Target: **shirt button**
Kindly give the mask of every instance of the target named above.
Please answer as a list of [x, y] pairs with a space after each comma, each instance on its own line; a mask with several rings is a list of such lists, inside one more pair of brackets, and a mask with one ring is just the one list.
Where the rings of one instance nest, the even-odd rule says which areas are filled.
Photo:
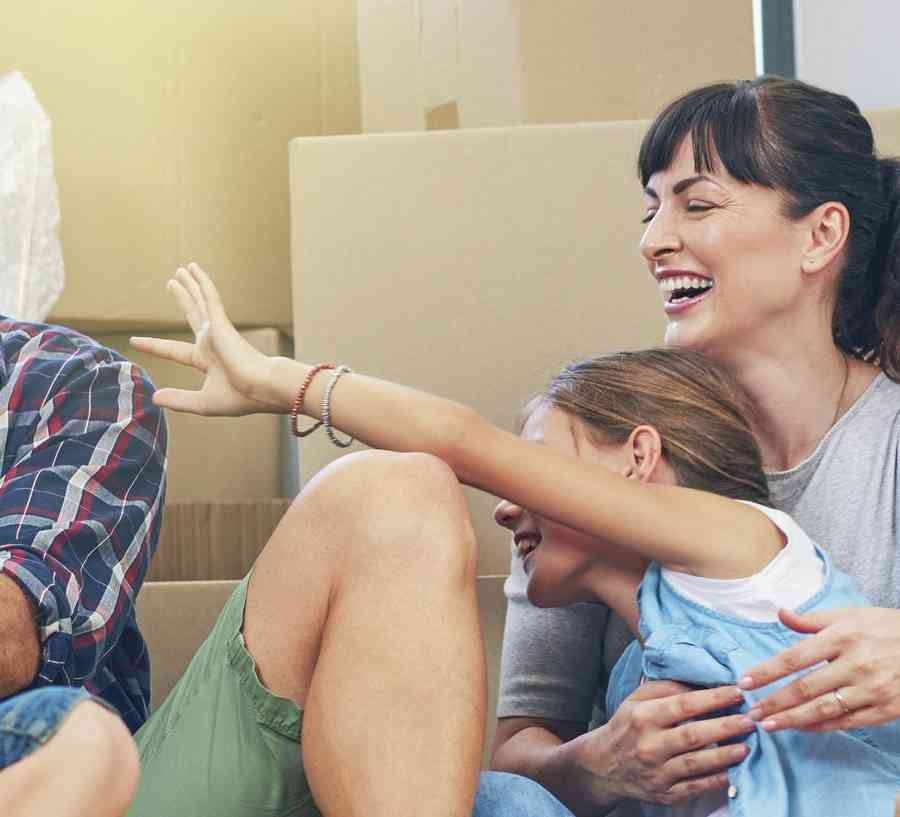
[[728, 798], [733, 799], [737, 797], [738, 791], [737, 787], [735, 785], [731, 785], [728, 789], [727, 794]]

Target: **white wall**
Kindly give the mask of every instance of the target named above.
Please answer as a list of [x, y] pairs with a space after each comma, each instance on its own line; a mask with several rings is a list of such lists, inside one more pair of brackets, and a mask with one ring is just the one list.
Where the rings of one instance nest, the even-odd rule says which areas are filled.
[[895, 0], [794, 0], [794, 18], [797, 77], [805, 81], [850, 96], [861, 108], [900, 106], [900, 4]]

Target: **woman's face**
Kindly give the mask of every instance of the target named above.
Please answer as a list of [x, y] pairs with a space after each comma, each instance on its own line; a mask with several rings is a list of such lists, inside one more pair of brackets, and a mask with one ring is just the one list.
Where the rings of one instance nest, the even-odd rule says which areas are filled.
[[[616, 563], [618, 567], [628, 569], [640, 575], [646, 566], [646, 561], [603, 541], [539, 516], [507, 501], [501, 501], [495, 511], [495, 520], [514, 534], [514, 542], [528, 578], [527, 595], [532, 604], [541, 607], [555, 607], [579, 601], [595, 601], [596, 597], [587, 581], [588, 573], [602, 562]], [[581, 422], [561, 410], [542, 404], [532, 412], [522, 430], [522, 438], [622, 473], [627, 469], [626, 445], [597, 445], [585, 432]]]
[[760, 351], [775, 343], [782, 349], [804, 306], [801, 267], [805, 242], [803, 221], [791, 222], [781, 214], [781, 197], [775, 190], [736, 181], [718, 164], [713, 172], [696, 173], [690, 140], [683, 141], [670, 166], [652, 175], [644, 191], [645, 230], [640, 246], [651, 273], [658, 280], [668, 320], [665, 343], [728, 357], [742, 347]]

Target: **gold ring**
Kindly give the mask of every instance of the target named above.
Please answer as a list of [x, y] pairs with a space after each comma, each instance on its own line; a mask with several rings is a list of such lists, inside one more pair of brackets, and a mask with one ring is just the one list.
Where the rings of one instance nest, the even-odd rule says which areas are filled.
[[836, 699], [839, 704], [845, 715], [848, 715], [852, 713], [852, 711], [847, 704], [844, 698], [839, 689], [834, 689], [833, 693]]

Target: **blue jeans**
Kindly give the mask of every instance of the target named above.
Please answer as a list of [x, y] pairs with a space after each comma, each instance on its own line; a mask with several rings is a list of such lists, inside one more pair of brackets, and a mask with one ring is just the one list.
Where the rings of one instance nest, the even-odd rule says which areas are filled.
[[43, 687], [13, 696], [0, 702], [0, 770], [22, 759], [40, 747], [55, 734], [65, 718], [77, 704], [93, 698], [82, 689], [66, 687]]
[[472, 817], [574, 817], [571, 811], [564, 806], [551, 794], [536, 782], [518, 775], [490, 771], [481, 773], [479, 788], [477, 793]]

